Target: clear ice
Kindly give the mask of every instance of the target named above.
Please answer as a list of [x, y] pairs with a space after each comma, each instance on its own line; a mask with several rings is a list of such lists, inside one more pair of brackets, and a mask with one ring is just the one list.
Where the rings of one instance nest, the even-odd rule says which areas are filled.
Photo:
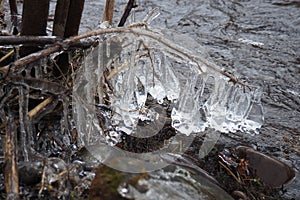
[[[216, 66], [201, 57], [165, 38], [160, 30], [148, 30], [141, 28], [130, 28], [127, 32], [107, 34], [98, 46], [86, 52], [83, 64], [77, 74], [73, 93], [75, 103], [74, 112], [80, 139], [83, 144], [89, 144], [101, 139], [100, 135], [105, 135], [106, 140], [115, 145], [120, 139], [120, 133], [139, 135], [139, 122], [144, 121], [148, 123], [154, 122], [165, 116], [165, 109], [150, 109], [146, 104], [147, 98], [151, 97], [158, 106], [169, 102], [172, 106], [171, 115], [172, 125], [178, 132], [187, 135], [204, 131], [208, 127], [223, 132], [234, 132], [239, 131], [256, 134], [263, 123], [263, 109], [260, 101], [262, 92], [258, 87], [244, 87], [230, 82], [228, 77], [222, 75]], [[106, 104], [112, 112], [101, 112], [102, 122], [98, 122], [99, 114], [97, 106]], [[140, 138], [147, 136], [140, 134]]]

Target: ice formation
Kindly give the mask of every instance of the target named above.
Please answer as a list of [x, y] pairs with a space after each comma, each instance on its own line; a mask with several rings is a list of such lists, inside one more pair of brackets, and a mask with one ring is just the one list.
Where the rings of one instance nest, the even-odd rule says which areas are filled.
[[[74, 109], [77, 122], [77, 127], [83, 143], [90, 143], [98, 139], [102, 133], [112, 144], [116, 144], [120, 139], [120, 133], [137, 134], [139, 122], [144, 121], [150, 124], [165, 117], [165, 109], [150, 109], [146, 102], [149, 97], [158, 105], [162, 105], [168, 103], [172, 105], [171, 115], [172, 125], [178, 132], [187, 135], [204, 131], [208, 126], [222, 132], [234, 132], [238, 130], [251, 133], [256, 133], [263, 123], [263, 115], [262, 106], [260, 100], [262, 92], [258, 89], [245, 87], [229, 82], [229, 78], [221, 74], [219, 69], [215, 65], [168, 40], [159, 30], [151, 31], [140, 27], [136, 28], [132, 27], [125, 32], [106, 35], [98, 46], [87, 52], [82, 66], [77, 75], [73, 92], [75, 103]], [[100, 111], [96, 106], [107, 105], [109, 109]], [[102, 115], [99, 122], [99, 111]]]

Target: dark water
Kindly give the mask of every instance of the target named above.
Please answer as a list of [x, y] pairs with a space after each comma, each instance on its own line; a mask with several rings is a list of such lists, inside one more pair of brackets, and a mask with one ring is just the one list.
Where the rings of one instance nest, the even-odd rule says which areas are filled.
[[[161, 7], [161, 15], [153, 22], [152, 26], [163, 28], [186, 34], [201, 44], [205, 52], [201, 54], [222, 67], [232, 72], [237, 76], [251, 84], [260, 85], [264, 91], [262, 100], [265, 111], [265, 123], [260, 131], [259, 135], [254, 136], [237, 134], [238, 135], [228, 134], [222, 136], [219, 142], [229, 144], [233, 146], [241, 144], [249, 145], [266, 154], [274, 157], [292, 166], [299, 171], [300, 167], [300, 51], [300, 2], [285, 1], [239, 0], [224, 1], [220, 0], [200, 1], [175, 0], [171, 1], [138, 1], [139, 6], [136, 10], [136, 21], [142, 20], [146, 12], [156, 7]], [[96, 16], [101, 16], [95, 7], [103, 7], [103, 3], [97, 3], [98, 1], [86, 2], [83, 31], [87, 28], [94, 28], [99, 20]], [[299, 174], [296, 179], [286, 187], [287, 191], [284, 196], [287, 199], [300, 199], [300, 185]], [[117, 22], [126, 3], [117, 1], [115, 20]]]

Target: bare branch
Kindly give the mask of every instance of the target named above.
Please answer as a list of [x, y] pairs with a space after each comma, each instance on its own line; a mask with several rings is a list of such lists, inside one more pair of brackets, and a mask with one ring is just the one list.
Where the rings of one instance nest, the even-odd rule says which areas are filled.
[[133, 8], [137, 7], [137, 5], [135, 1], [136, 0], [129, 0], [124, 11], [124, 12], [118, 25], [118, 27], [120, 27], [124, 26], [125, 23], [128, 17], [129, 16], [132, 9]]
[[49, 97], [46, 99], [35, 107], [35, 108], [28, 112], [28, 117], [31, 118], [32, 118], [39, 112], [49, 104], [53, 101], [53, 97]]
[[221, 70], [218, 66], [204, 59], [189, 52], [170, 41], [164, 38], [163, 36], [145, 29], [137, 28], [139, 27], [146, 26], [145, 22], [138, 23], [132, 24], [126, 27], [122, 27], [105, 29], [100, 29], [76, 36], [67, 39], [62, 42], [58, 42], [53, 46], [47, 48], [38, 52], [31, 54], [16, 61], [9, 66], [5, 66], [0, 68], [0, 72], [6, 76], [11, 66], [11, 70], [19, 68], [22, 66], [30, 63], [47, 56], [64, 48], [68, 47], [72, 44], [81, 40], [82, 39], [95, 36], [112, 33], [133, 33], [137, 35], [141, 35], [146, 36], [155, 40], [164, 45], [171, 50], [181, 56], [189, 59], [194, 62], [198, 64], [199, 71], [203, 71], [200, 65], [201, 63], [207, 67], [229, 78], [229, 80], [235, 84], [238, 84], [245, 87], [245, 83], [241, 82], [232, 74], [226, 71]]
[[52, 44], [59, 41], [62, 41], [63, 39], [59, 37], [53, 36], [0, 36], [0, 44], [3, 45], [11, 45], [28, 44], [39, 45]]

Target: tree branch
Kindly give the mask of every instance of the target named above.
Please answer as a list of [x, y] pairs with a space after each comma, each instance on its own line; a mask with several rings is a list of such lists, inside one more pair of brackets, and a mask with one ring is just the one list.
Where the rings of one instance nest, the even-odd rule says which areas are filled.
[[76, 36], [72, 37], [61, 42], [54, 43], [54, 45], [35, 53], [31, 54], [16, 61], [10, 65], [5, 66], [0, 69], [0, 73], [2, 73], [5, 77], [10, 70], [18, 69], [24, 65], [28, 64], [37, 60], [45, 57], [62, 49], [63, 47], [66, 48], [82, 39], [95, 36], [112, 33], [123, 33], [121, 32], [133, 33], [137, 35], [141, 35], [146, 36], [155, 40], [164, 45], [172, 51], [181, 56], [189, 59], [197, 63], [199, 70], [203, 71], [200, 65], [202, 63], [207, 67], [229, 78], [229, 81], [233, 82], [234, 84], [238, 84], [242, 86], [246, 86], [245, 83], [241, 82], [232, 74], [226, 71], [221, 70], [218, 66], [200, 57], [193, 54], [170, 41], [164, 38], [160, 35], [150, 31], [141, 29], [136, 27], [146, 26], [145, 22], [138, 23], [132, 24], [126, 27], [122, 27], [105, 29], [100, 29]]
[[11, 45], [28, 44], [39, 45], [52, 44], [56, 42], [62, 41], [63, 39], [59, 37], [53, 36], [0, 36], [0, 44], [3, 45]]
[[129, 16], [132, 9], [133, 8], [137, 7], [137, 5], [135, 1], [136, 0], [129, 0], [124, 11], [124, 12], [118, 25], [118, 27], [120, 27], [124, 26], [125, 23], [128, 17]]

